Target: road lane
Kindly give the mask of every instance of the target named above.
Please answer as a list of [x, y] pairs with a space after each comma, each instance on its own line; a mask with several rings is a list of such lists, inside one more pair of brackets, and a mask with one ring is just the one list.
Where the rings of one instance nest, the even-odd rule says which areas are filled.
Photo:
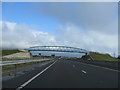
[[36, 78], [43, 73], [53, 65], [58, 61], [56, 61], [50, 65], [43, 70], [39, 73], [30, 79], [26, 82], [16, 89], [16, 90], [20, 90], [21, 89], [31, 82]]
[[116, 71], [108, 70], [100, 67], [96, 67], [85, 64], [78, 62], [66, 60], [58, 60], [53, 66], [48, 69], [38, 77], [31, 82], [22, 89], [27, 88], [117, 88], [118, 86], [118, 72]]

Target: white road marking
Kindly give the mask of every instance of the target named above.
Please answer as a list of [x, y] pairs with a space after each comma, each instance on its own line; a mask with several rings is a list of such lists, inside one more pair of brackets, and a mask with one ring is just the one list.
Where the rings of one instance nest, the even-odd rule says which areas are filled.
[[81, 70], [82, 72], [86, 74], [87, 72], [83, 70]]
[[50, 65], [39, 73], [26, 82], [16, 89], [17, 90], [19, 90], [26, 86], [28, 84], [40, 75], [44, 72], [54, 64], [58, 61], [56, 61]]

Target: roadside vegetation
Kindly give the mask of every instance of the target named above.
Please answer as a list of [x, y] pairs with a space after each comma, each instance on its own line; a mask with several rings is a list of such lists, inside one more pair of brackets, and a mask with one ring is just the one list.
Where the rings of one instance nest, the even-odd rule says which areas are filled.
[[92, 60], [103, 61], [118, 61], [118, 58], [113, 57], [108, 54], [95, 53], [90, 53], [90, 56], [94, 59]]
[[22, 52], [22, 51], [15, 49], [17, 50], [2, 50], [2, 56], [13, 54], [15, 53]]

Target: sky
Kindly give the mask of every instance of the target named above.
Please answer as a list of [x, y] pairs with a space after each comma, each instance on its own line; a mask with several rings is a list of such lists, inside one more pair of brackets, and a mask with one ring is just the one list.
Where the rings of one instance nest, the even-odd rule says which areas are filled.
[[3, 2], [2, 5], [2, 19], [0, 23], [2, 23], [2, 48], [27, 48], [33, 46], [52, 45], [52, 46], [56, 45], [60, 46], [61, 45], [67, 46], [76, 47], [92, 51], [104, 53], [108, 53], [112, 55], [115, 53], [118, 54], [118, 3], [116, 2]]

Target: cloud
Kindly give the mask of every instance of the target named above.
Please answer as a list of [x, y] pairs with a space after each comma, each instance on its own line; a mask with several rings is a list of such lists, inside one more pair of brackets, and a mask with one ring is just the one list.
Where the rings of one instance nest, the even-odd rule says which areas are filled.
[[3, 21], [4, 22], [0, 22], [1, 25], [2, 23], [2, 46], [0, 47], [7, 48], [24, 48], [36, 45], [44, 45], [48, 44], [46, 45], [51, 45], [52, 43], [52, 46], [55, 42], [55, 38], [51, 35], [50, 35], [46, 32], [39, 31], [35, 30], [29, 26], [24, 24], [19, 24], [11, 22]]
[[118, 43], [118, 39], [116, 34], [110, 35], [112, 34], [100, 33], [96, 30], [95, 31], [89, 30], [88, 29], [85, 33], [84, 29], [73, 24], [68, 24], [60, 25], [57, 30], [57, 34], [53, 35], [48, 34], [50, 33], [39, 31], [33, 28], [31, 28], [31, 26], [23, 24], [18, 24], [13, 22], [3, 21], [4, 22], [0, 22], [1, 25], [2, 23], [2, 46], [0, 47], [7, 48], [25, 48], [33, 46], [50, 45], [64, 45], [68, 46], [77, 47], [85, 49], [92, 51], [96, 51], [104, 53], [108, 53], [113, 54], [115, 51], [117, 55]]
[[104, 53], [108, 53], [113, 54], [114, 51], [117, 55], [118, 49], [117, 51], [118, 47], [118, 35], [116, 34], [110, 35], [112, 34], [100, 33], [99, 31], [95, 30], [96, 31], [89, 30], [85, 32], [83, 29], [83, 28], [77, 26], [72, 24], [67, 24], [65, 25], [66, 24], [60, 26], [58, 31], [59, 35], [57, 39], [59, 42], [63, 42], [62, 44], [69, 46], [72, 46], [86, 49], [92, 51], [96, 51]]
[[117, 55], [118, 53], [118, 3], [116, 2], [71, 2], [73, 3], [67, 2], [63, 2], [57, 3], [59, 2], [55, 2], [51, 3], [40, 3], [35, 6], [36, 7], [35, 9], [36, 13], [42, 15], [46, 16], [51, 17], [59, 21], [61, 25], [57, 31], [59, 34], [56, 35], [57, 40], [60, 45], [69, 45], [87, 49], [95, 51], [105, 52], [113, 54], [115, 52]]
[[118, 24], [118, 3], [116, 2], [76, 2], [72, 3], [68, 2], [64, 3], [66, 2], [61, 3], [55, 2], [57, 3], [53, 2], [55, 3], [43, 3], [37, 4], [35, 9], [37, 9], [36, 12], [43, 15], [55, 18], [62, 23], [71, 23], [81, 27], [85, 29], [83, 30], [90, 30], [88, 29], [95, 30], [99, 30], [100, 32], [112, 34], [116, 33], [118, 29], [116, 28]]

